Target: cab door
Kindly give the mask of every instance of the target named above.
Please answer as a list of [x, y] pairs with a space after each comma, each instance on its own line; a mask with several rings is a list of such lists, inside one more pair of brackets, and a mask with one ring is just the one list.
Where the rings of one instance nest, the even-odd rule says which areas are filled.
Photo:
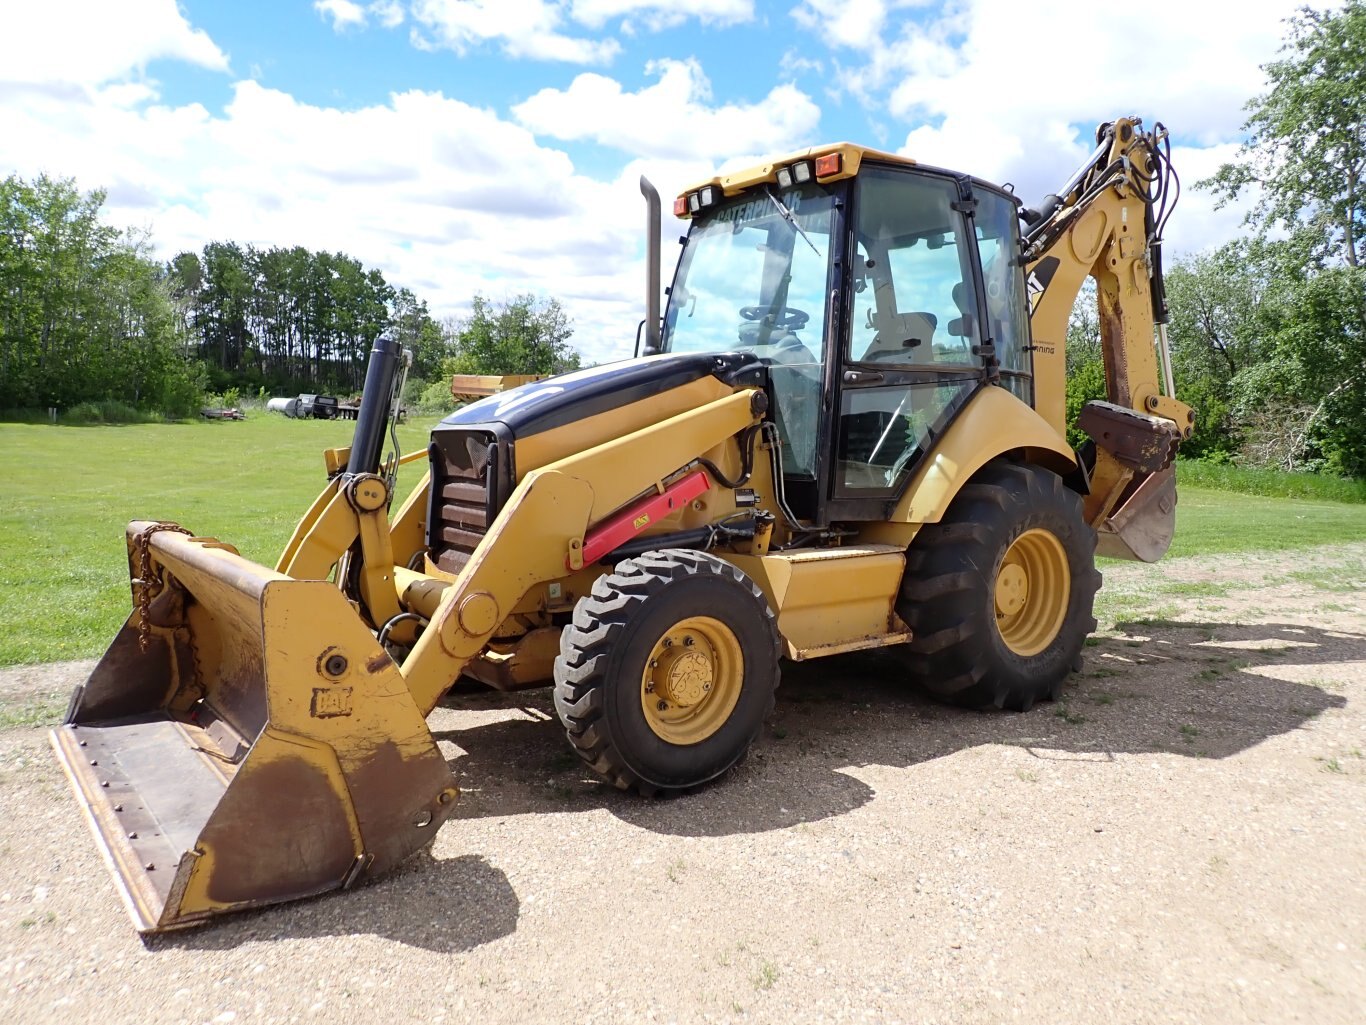
[[976, 281], [981, 281], [979, 255], [957, 179], [946, 175], [890, 168], [866, 167], [859, 177], [852, 216], [849, 305], [837, 391], [837, 419], [832, 437], [829, 520], [881, 519], [889, 510], [940, 433], [986, 379]]

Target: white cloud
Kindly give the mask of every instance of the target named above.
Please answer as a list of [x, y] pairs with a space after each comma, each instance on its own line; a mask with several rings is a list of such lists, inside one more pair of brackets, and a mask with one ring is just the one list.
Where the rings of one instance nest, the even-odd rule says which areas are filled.
[[326, 19], [330, 19], [335, 30], [340, 31], [354, 27], [359, 28], [365, 25], [367, 16], [365, 8], [352, 0], [314, 0], [313, 8]]
[[424, 28], [426, 35], [414, 30], [414, 43], [424, 48], [444, 47], [461, 54], [482, 43], [499, 42], [507, 56], [585, 64], [608, 63], [621, 49], [615, 39], [597, 40], [563, 34], [560, 29], [565, 19], [565, 4], [554, 0], [416, 0], [411, 11], [413, 19]]
[[764, 155], [812, 142], [820, 117], [820, 107], [793, 85], [778, 85], [757, 103], [710, 106], [711, 86], [697, 60], [662, 60], [647, 66], [647, 72], [659, 75], [657, 83], [629, 93], [614, 79], [587, 72], [576, 77], [566, 90], [545, 88], [512, 109], [518, 122], [540, 135], [567, 141], [591, 140], [639, 156], [676, 159], [733, 157], [739, 154]]
[[403, 5], [397, 0], [376, 0], [367, 7], [382, 27], [389, 29], [395, 28], [405, 20], [406, 15]]
[[859, 61], [834, 79], [871, 109], [910, 124], [901, 151], [922, 161], [968, 171], [995, 182], [1013, 181], [1022, 197], [1031, 202], [1060, 185], [1091, 148], [1095, 124], [1127, 113], [1164, 121], [1181, 143], [1175, 161], [1188, 189], [1181, 210], [1172, 221], [1171, 238], [1183, 245], [1217, 244], [1236, 232], [1242, 209], [1213, 213], [1211, 200], [1189, 187], [1230, 155], [1240, 134], [1244, 102], [1265, 87], [1258, 65], [1274, 58], [1283, 38], [1282, 20], [1298, 6], [1297, 0], [1249, 0], [1231, 17], [1227, 6], [1178, 0], [1152, 0], [1133, 13], [1065, 0], [1034, 0], [1023, 23], [1015, 0], [968, 0], [933, 11], [895, 11], [894, 0], [851, 0], [834, 19], [819, 20], [815, 0], [804, 0], [792, 15], [831, 45], [854, 51]]
[[403, 23], [406, 17], [403, 5], [399, 0], [375, 0], [367, 5], [351, 0], [314, 0], [313, 7], [325, 20], [330, 20], [335, 31], [342, 32], [352, 28], [361, 29], [368, 27], [371, 17], [383, 28], [392, 29]]
[[882, 43], [882, 37], [889, 14], [898, 9], [928, 6], [933, 0], [848, 0], [833, 6], [821, 0], [803, 0], [791, 12], [792, 17], [803, 27], [817, 34], [829, 43], [858, 50], [876, 50]]
[[476, 290], [495, 297], [527, 291], [561, 298], [576, 324], [574, 343], [594, 361], [628, 356], [643, 307], [644, 204], [636, 182], [647, 173], [663, 193], [666, 210], [679, 187], [712, 171], [707, 160], [643, 160], [630, 163], [608, 182], [578, 174], [566, 153], [543, 145], [525, 128], [488, 111], [433, 92], [407, 91], [364, 109], [344, 111], [310, 104], [247, 79], [233, 85], [233, 99], [220, 111], [158, 103], [151, 91], [135, 83], [92, 90], [81, 103], [52, 93], [31, 95], [24, 103], [0, 103], [0, 166], [30, 178], [40, 173], [75, 177], [81, 188], [107, 187], [106, 215], [110, 223], [148, 229], [162, 257], [215, 240], [345, 251], [426, 299], [437, 316], [462, 312]]
[[640, 15], [649, 29], [656, 30], [677, 25], [694, 16], [704, 24], [723, 26], [749, 21], [754, 18], [754, 0], [690, 0], [685, 4], [675, 0], [572, 0], [572, 16], [576, 21], [593, 28], [602, 27], [609, 19]]
[[130, 77], [144, 76], [147, 63], [160, 59], [180, 60], [220, 72], [228, 70], [228, 59], [206, 33], [189, 25], [174, 0], [124, 0], [116, 4], [101, 0], [50, 0], [46, 2], [9, 5], [4, 15], [5, 29], [0, 35], [0, 84], [80, 89]]

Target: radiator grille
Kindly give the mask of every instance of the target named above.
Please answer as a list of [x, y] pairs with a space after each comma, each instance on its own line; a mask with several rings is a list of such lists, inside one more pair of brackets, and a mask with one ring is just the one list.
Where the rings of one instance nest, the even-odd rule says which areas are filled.
[[485, 433], [460, 431], [435, 434], [430, 454], [432, 470], [431, 514], [429, 518], [428, 543], [433, 561], [444, 571], [458, 573], [468, 561], [483, 538], [497, 512], [497, 469], [499, 450], [492, 436]]

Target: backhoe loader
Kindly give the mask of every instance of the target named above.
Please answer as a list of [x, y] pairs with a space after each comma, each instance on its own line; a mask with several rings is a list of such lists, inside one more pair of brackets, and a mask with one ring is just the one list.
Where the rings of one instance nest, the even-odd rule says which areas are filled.
[[[772, 707], [781, 663], [886, 647], [910, 684], [964, 705], [1022, 710], [1057, 695], [1094, 625], [1095, 553], [1154, 561], [1170, 544], [1176, 504], [1171, 461], [1193, 415], [1174, 395], [1165, 331], [1160, 236], [1175, 196], [1165, 129], [1125, 117], [1099, 127], [1094, 152], [1060, 191], [1029, 211], [1006, 188], [849, 143], [817, 147], [685, 189], [673, 211], [690, 224], [662, 311], [659, 284], [660, 197], [642, 180], [649, 208], [647, 309], [633, 358], [491, 393], [440, 421], [425, 452], [400, 455], [393, 430], [408, 357], [388, 338], [375, 342], [351, 447], [324, 453], [328, 481], [271, 569], [242, 558], [231, 545], [163, 521], [133, 521], [126, 530], [133, 611], [51, 737], [138, 930], [152, 932], [200, 923], [218, 914], [347, 887], [383, 872], [430, 841], [459, 796], [425, 718], [462, 675], [503, 690], [548, 684], [572, 749], [615, 786], [648, 795], [686, 791], [719, 777], [743, 758]], [[1071, 307], [1087, 277], [1095, 279], [1108, 397], [1085, 407], [1078, 424], [1091, 438], [1079, 452], [1065, 441], [1065, 342]], [[395, 504], [398, 464], [426, 461], [422, 483]]]

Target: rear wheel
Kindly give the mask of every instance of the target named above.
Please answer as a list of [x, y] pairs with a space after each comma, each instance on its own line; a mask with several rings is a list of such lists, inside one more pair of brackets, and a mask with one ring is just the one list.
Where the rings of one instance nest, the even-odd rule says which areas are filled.
[[554, 703], [570, 740], [581, 757], [620, 788], [649, 794], [688, 789], [720, 776], [743, 758], [772, 708], [778, 679], [779, 647], [775, 620], [762, 593], [741, 570], [713, 556], [687, 550], [662, 550], [624, 561], [595, 582], [592, 592], [577, 602], [572, 623], [561, 632], [561, 653], [555, 664]]
[[1057, 475], [1040, 467], [997, 462], [986, 466], [955, 498], [940, 523], [924, 525], [908, 552], [906, 572], [897, 607], [914, 636], [902, 651], [916, 682], [938, 697], [958, 704], [1026, 711], [1038, 700], [1056, 698], [1068, 673], [1079, 666], [1085, 638], [1094, 629], [1093, 600], [1102, 579], [1094, 567], [1095, 533], [1083, 520], [1080, 496], [1068, 489]]

